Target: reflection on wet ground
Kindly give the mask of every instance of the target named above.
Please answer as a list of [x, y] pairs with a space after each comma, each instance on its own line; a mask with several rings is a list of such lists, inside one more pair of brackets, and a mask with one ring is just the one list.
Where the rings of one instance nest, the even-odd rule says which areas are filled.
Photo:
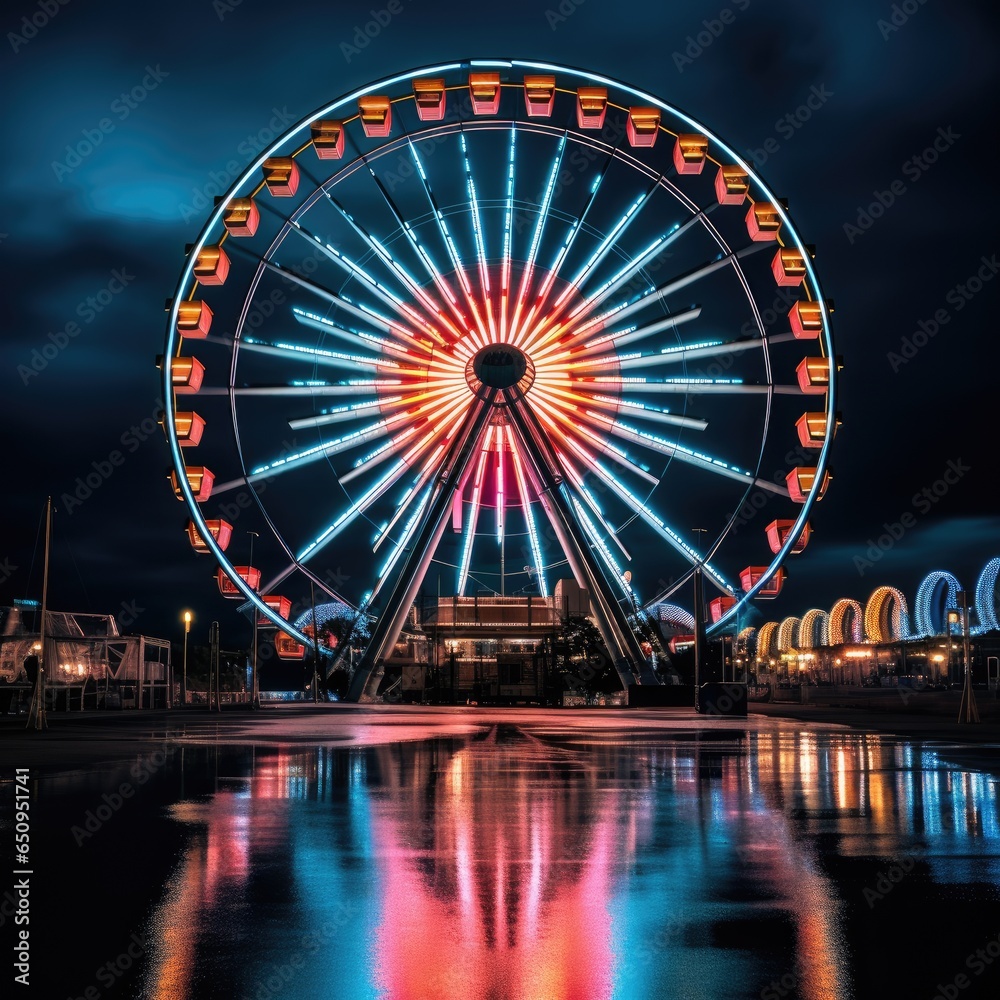
[[646, 998], [949, 998], [1000, 995], [1000, 814], [995, 777], [948, 762], [931, 749], [889, 737], [797, 726], [703, 734], [562, 732], [540, 725], [498, 724], [481, 733], [360, 747], [174, 746], [113, 765], [43, 777], [36, 784], [34, 818], [45, 860], [36, 934], [53, 998], [140, 997], [146, 1000], [391, 998], [395, 1000], [592, 1000]]

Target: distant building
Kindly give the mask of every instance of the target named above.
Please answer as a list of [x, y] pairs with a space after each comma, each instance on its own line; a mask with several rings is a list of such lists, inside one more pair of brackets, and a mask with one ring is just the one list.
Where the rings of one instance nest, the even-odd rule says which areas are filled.
[[[114, 615], [83, 614], [48, 611], [46, 615], [45, 646], [42, 662], [46, 672], [46, 691], [50, 709], [167, 707], [170, 703], [171, 662], [169, 641], [145, 636], [121, 636]], [[22, 605], [0, 609], [0, 711], [7, 712], [16, 699], [30, 695], [41, 650], [40, 611]]]
[[572, 580], [559, 580], [552, 597], [479, 595], [472, 597], [442, 597], [421, 615], [416, 605], [410, 612], [404, 631], [387, 666], [390, 687], [397, 685], [402, 698], [419, 700], [425, 695], [441, 700], [458, 701], [486, 699], [512, 702], [542, 700], [555, 638], [565, 617], [590, 614], [589, 594]]

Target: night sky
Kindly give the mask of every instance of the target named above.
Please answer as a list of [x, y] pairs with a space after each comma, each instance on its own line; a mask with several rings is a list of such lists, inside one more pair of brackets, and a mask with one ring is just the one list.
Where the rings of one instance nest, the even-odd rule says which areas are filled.
[[[844, 362], [839, 407], [844, 421], [832, 450], [833, 484], [811, 516], [815, 534], [781, 598], [763, 607], [768, 618], [829, 606], [841, 595], [864, 600], [877, 584], [893, 583], [911, 598], [920, 579], [931, 569], [951, 569], [971, 591], [982, 564], [1000, 552], [1000, 518], [996, 510], [996, 314], [999, 288], [995, 134], [998, 117], [998, 16], [992, 3], [847, 0], [833, 5], [739, 0], [673, 4], [511, 0], [499, 5], [392, 0], [397, 12], [364, 47], [355, 44], [359, 29], [386, 4], [187, 0], [147, 6], [118, 0], [5, 3], [0, 48], [5, 135], [0, 233], [4, 278], [2, 394], [5, 468], [0, 549], [0, 605], [41, 594], [41, 555], [36, 539], [46, 494], [56, 505], [50, 606], [58, 610], [116, 613], [130, 621], [124, 630], [177, 638], [179, 609], [190, 605], [202, 626], [215, 617], [236, 641], [245, 641], [246, 622], [219, 596], [207, 557], [195, 557], [181, 529], [186, 519], [166, 480], [170, 457], [155, 418], [161, 404], [155, 357], [164, 348], [164, 305], [211, 205], [205, 189], [235, 159], [243, 166], [259, 148], [257, 138], [376, 78], [438, 61], [495, 56], [548, 60], [616, 77], [687, 111], [756, 162], [764, 179], [786, 200], [799, 231], [818, 248], [816, 263], [826, 294], [835, 301], [834, 338]], [[77, 483], [116, 450], [125, 457], [85, 502], [66, 504]], [[893, 523], [909, 525], [876, 562], [866, 550]], [[947, 471], [952, 482], [940, 497], [932, 489]]]

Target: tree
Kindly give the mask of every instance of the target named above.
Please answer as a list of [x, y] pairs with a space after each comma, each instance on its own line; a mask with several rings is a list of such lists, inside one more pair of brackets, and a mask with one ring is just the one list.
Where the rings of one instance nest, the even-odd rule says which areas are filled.
[[583, 692], [589, 695], [620, 690], [621, 686], [617, 672], [605, 647], [600, 632], [592, 620], [584, 616], [568, 616], [563, 622], [560, 630], [556, 637], [556, 661], [553, 680], [558, 693], [567, 690]]

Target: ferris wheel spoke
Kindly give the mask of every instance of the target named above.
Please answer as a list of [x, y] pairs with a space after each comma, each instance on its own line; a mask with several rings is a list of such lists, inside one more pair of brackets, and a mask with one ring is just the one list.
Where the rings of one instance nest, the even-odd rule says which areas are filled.
[[[331, 261], [353, 278], [357, 279], [384, 304], [395, 310], [397, 314], [411, 320], [426, 333], [430, 333], [431, 329], [422, 318], [389, 289], [378, 281], [361, 265], [335, 247], [327, 243], [299, 222], [289, 222], [295, 232], [302, 236], [311, 247], [318, 249]], [[395, 268], [390, 267], [391, 272], [399, 280], [406, 282]], [[385, 263], [385, 258], [372, 249], [369, 251]], [[383, 254], [389, 253], [383, 247]]]
[[[636, 199], [601, 242], [581, 269], [577, 272], [563, 291], [556, 299], [553, 305], [553, 311], [558, 312], [572, 294], [579, 293], [583, 286], [615, 247], [616, 242], [641, 213], [643, 208], [651, 199], [662, 178], [662, 174], [640, 197]], [[584, 299], [578, 308], [569, 314], [570, 321], [586, 306], [588, 300]], [[648, 254], [655, 250], [663, 237], [642, 253]]]
[[528, 480], [523, 461], [512, 430], [508, 425], [506, 431], [509, 450], [511, 455], [521, 502], [522, 513], [527, 526], [531, 551], [541, 597], [548, 597], [548, 589], [545, 577], [540, 541], [529, 497]]
[[491, 290], [488, 266], [488, 258], [485, 243], [485, 237], [474, 178], [472, 172], [464, 128], [459, 134], [461, 153], [463, 158], [466, 182], [466, 192], [473, 228], [473, 234], [476, 247], [480, 279], [480, 288], [490, 336], [495, 340], [497, 336], [496, 320], [493, 314]]
[[623, 359], [619, 366], [623, 370], [641, 367], [648, 367], [660, 364], [677, 363], [735, 354], [781, 343], [793, 342], [796, 338], [793, 333], [771, 335], [764, 338], [754, 338], [737, 341], [706, 341], [702, 343], [666, 348], [655, 354], [645, 354], [635, 358]]
[[566, 443], [578, 454], [588, 468], [592, 469], [620, 500], [675, 549], [693, 566], [702, 565], [707, 575], [727, 594], [734, 594], [734, 589], [725, 579], [723, 575], [706, 560], [675, 531], [671, 528], [646, 504], [625, 487], [610, 471], [606, 469], [597, 457], [570, 440]]
[[[405, 397], [401, 394], [379, 397], [374, 397], [320, 414], [302, 418], [293, 418], [288, 421], [290, 428], [294, 430], [306, 429], [364, 418], [376, 413], [386, 414], [403, 408], [411, 415], [424, 412], [426, 406], [414, 407], [414, 403], [427, 399], [439, 398], [449, 390], [439, 388], [428, 392], [415, 394], [410, 393]], [[450, 395], [456, 394], [452, 389]]]
[[[364, 307], [312, 280], [304, 277], [286, 267], [264, 258], [257, 258], [266, 268], [335, 306], [388, 332], [398, 335], [402, 334], [415, 345], [421, 345], [420, 337], [414, 330], [401, 326], [371, 310]], [[337, 251], [333, 251], [337, 258], [345, 264], [345, 269], [362, 280], [365, 288], [402, 318], [408, 321], [414, 319], [412, 310], [408, 311], [404, 303], [373, 279], [366, 272]], [[423, 321], [417, 316], [418, 324], [427, 335], [432, 335], [430, 330], [423, 326]], [[443, 344], [439, 334], [435, 333], [432, 338]]]
[[437, 440], [450, 437], [447, 432], [442, 432], [441, 427], [448, 419], [461, 420], [465, 411], [463, 394], [459, 391], [442, 398], [432, 419], [426, 418], [421, 420], [421, 429], [426, 431], [416, 443], [393, 439], [371, 454], [355, 462], [354, 468], [338, 477], [341, 486], [364, 474], [372, 467], [395, 455], [405, 446], [409, 446], [402, 460], [405, 466], [412, 467], [423, 453], [427, 451]]
[[653, 260], [660, 256], [667, 248], [682, 237], [704, 219], [711, 209], [703, 209], [696, 213], [682, 225], [676, 223], [665, 235], [660, 237], [595, 292], [578, 305], [569, 315], [569, 321], [580, 321], [626, 285], [645, 267]]
[[[365, 269], [337, 249], [313, 234], [300, 223], [289, 221], [290, 231], [299, 235], [313, 248], [318, 250], [380, 301], [406, 320], [417, 320], [416, 325], [423, 328], [423, 320], [412, 312], [400, 298], [370, 275]], [[354, 316], [387, 331], [395, 329], [392, 322], [355, 303], [345, 296], [340, 296], [329, 289], [268, 258], [261, 256], [238, 243], [234, 243], [235, 249], [252, 258], [283, 278], [323, 298]], [[410, 331], [405, 331], [415, 344], [420, 344], [418, 337]]]
[[583, 526], [585, 536], [589, 538], [592, 546], [597, 552], [607, 568], [611, 578], [622, 590], [627, 598], [633, 589], [626, 581], [624, 571], [607, 545], [582, 504], [577, 497], [572, 497], [571, 502], [576, 513], [578, 522]]
[[389, 374], [396, 374], [400, 366], [398, 361], [368, 356], [347, 354], [299, 344], [266, 342], [250, 337], [244, 337], [241, 341], [241, 350], [294, 361], [308, 360], [318, 365], [342, 368], [359, 368], [375, 370], [387, 369]]
[[539, 363], [544, 359], [552, 360], [571, 357], [575, 359], [585, 358], [599, 351], [607, 350], [613, 347], [616, 351], [624, 346], [668, 330], [672, 330], [681, 325], [696, 319], [701, 315], [702, 307], [695, 306], [684, 311], [643, 326], [633, 326], [598, 337], [572, 350], [566, 344], [552, 343], [546, 348], [533, 352]]
[[353, 395], [359, 395], [359, 388], [379, 386], [398, 386], [399, 380], [381, 380], [374, 379], [331, 383], [319, 380], [307, 380], [286, 384], [221, 387], [213, 386], [202, 387], [199, 391], [200, 396], [217, 396], [252, 397], [256, 396], [291, 397]]
[[574, 383], [574, 389], [569, 390], [556, 385], [547, 386], [545, 391], [551, 396], [556, 396], [575, 406], [592, 406], [616, 414], [623, 410], [628, 411], [631, 417], [656, 423], [667, 424], [702, 431], [708, 427], [708, 422], [704, 419], [673, 414], [670, 411], [637, 401], [606, 395], [598, 391], [580, 388], [580, 383]]
[[[245, 485], [251, 485], [266, 479], [270, 481], [275, 477], [301, 468], [319, 460], [353, 449], [371, 441], [385, 437], [389, 427], [400, 422], [402, 418], [397, 417], [389, 421], [381, 421], [331, 442], [324, 443], [294, 454], [280, 457], [271, 462], [254, 467], [250, 473], [229, 481], [213, 485], [213, 495], [220, 494]], [[416, 432], [417, 427], [409, 427], [399, 437], [403, 442]]]
[[385, 401], [374, 398], [357, 403], [336, 408], [323, 414], [300, 418], [293, 418], [288, 420], [288, 427], [293, 430], [302, 430], [365, 418], [392, 406], [404, 405], [401, 396], [388, 397]]
[[429, 502], [433, 493], [433, 487], [428, 486], [423, 492], [420, 500], [405, 526], [402, 536], [393, 548], [386, 562], [380, 571], [378, 577], [367, 602], [371, 603], [380, 592], [395, 568], [399, 560], [420, 524]]
[[547, 318], [539, 322], [537, 326], [531, 327], [537, 317], [546, 309], [549, 296], [556, 280], [578, 236], [588, 219], [591, 209], [597, 200], [603, 183], [615, 155], [616, 150], [612, 149], [602, 168], [596, 176], [590, 190], [588, 199], [580, 215], [570, 227], [564, 240], [563, 244], [547, 274], [535, 302], [532, 306], [525, 322], [526, 334], [525, 343], [535, 343], [541, 335], [555, 319], [557, 314], [555, 310], [550, 311]]
[[567, 133], [564, 133], [560, 140], [539, 205], [537, 218], [522, 272], [511, 327], [511, 342], [518, 347], [523, 339], [520, 321], [521, 313], [529, 294], [539, 248], [549, 215], [556, 187], [556, 183], [563, 160], [567, 142]]
[[540, 412], [536, 416], [557, 435], [569, 439], [575, 438], [597, 448], [598, 452], [605, 454], [617, 464], [654, 486], [659, 484], [659, 479], [633, 461], [625, 451], [612, 444], [582, 422], [571, 418], [555, 405], [551, 405], [542, 399], [541, 392], [535, 402]]
[[430, 205], [432, 214], [446, 248], [474, 322], [476, 329], [469, 329], [468, 333], [479, 348], [485, 346], [488, 340], [487, 330], [477, 302], [473, 295], [472, 287], [444, 216], [435, 197], [421, 159], [412, 141], [408, 139], [408, 146], [424, 191]]
[[503, 243], [501, 263], [500, 312], [499, 333], [500, 341], [510, 340], [511, 332], [509, 327], [510, 283], [512, 260], [512, 253], [515, 180], [516, 128], [512, 125], [508, 155], [507, 176], [507, 186], [503, 228]]
[[585, 480], [586, 470], [577, 464], [575, 460], [564, 453], [559, 453], [563, 463], [562, 470], [572, 484], [578, 499], [582, 500], [598, 523], [628, 561], [632, 561], [632, 556], [621, 540], [617, 531], [607, 522], [604, 513]]
[[671, 378], [659, 380], [650, 380], [640, 377], [611, 376], [572, 380], [573, 387], [585, 392], [588, 386], [593, 390], [605, 392], [626, 387], [629, 392], [645, 393], [714, 394], [780, 394], [803, 395], [799, 385], [785, 385], [746, 383], [738, 379], [716, 379], [712, 378], [696, 379]]
[[486, 467], [491, 450], [496, 427], [490, 426], [487, 430], [479, 455], [476, 462], [468, 520], [465, 525], [457, 579], [456, 592], [457, 596], [464, 596], [470, 568], [473, 548], [477, 531]]
[[659, 287], [650, 295], [646, 296], [617, 314], [617, 320], [622, 320], [655, 302], [661, 302], [671, 295], [684, 289], [719, 270], [732, 265], [744, 258], [760, 251], [769, 245], [762, 242], [754, 242], [738, 251], [725, 254], [715, 261], [710, 261]]
[[[324, 195], [334, 209], [384, 266], [421, 305], [427, 314], [425, 319], [411, 306], [402, 303], [402, 309], [409, 319], [428, 333], [443, 347], [448, 341], [437, 332], [434, 325], [437, 321], [447, 327], [457, 340], [462, 334], [442, 312], [440, 303], [434, 301], [400, 262], [396, 260], [390, 251], [363, 226], [324, 188]], [[387, 201], [389, 196], [369, 166], [369, 173]]]
[[292, 310], [292, 314], [297, 323], [317, 330], [328, 336], [347, 341], [353, 344], [361, 343], [366, 346], [408, 356], [411, 351], [403, 344], [381, 338], [376, 335], [341, 325], [327, 318], [295, 306]]
[[398, 225], [400, 231], [432, 280], [442, 300], [458, 322], [457, 327], [443, 316], [438, 305], [415, 283], [409, 273], [404, 271], [411, 293], [417, 295], [424, 306], [446, 324], [455, 340], [459, 340], [469, 328], [469, 319], [462, 313], [452, 288], [433, 261], [429, 253], [417, 238], [409, 224], [400, 211], [379, 177], [367, 162], [366, 158], [362, 157], [376, 186]]
[[611, 433], [618, 437], [710, 472], [736, 480], [748, 488], [754, 486], [779, 495], [789, 496], [787, 487], [762, 479], [711, 456], [696, 452], [677, 443], [628, 426], [594, 411], [587, 411], [587, 416], [600, 422]]
[[410, 338], [389, 323], [363, 309], [358, 309], [357, 313], [371, 325], [377, 325], [379, 329], [390, 332], [391, 336], [386, 337], [340, 325], [329, 319], [296, 306], [292, 308], [293, 318], [299, 323], [317, 330], [329, 336], [349, 341], [369, 348], [412, 360], [415, 356], [422, 360], [433, 358], [433, 354], [423, 342]]
[[618, 323], [654, 304], [664, 302], [667, 297], [728, 266], [732, 265], [741, 258], [757, 252], [769, 244], [759, 242], [753, 243], [739, 251], [723, 255], [717, 259], [706, 263], [676, 278], [657, 288], [653, 287], [635, 297], [627, 303], [623, 303], [609, 311], [594, 318], [576, 328], [563, 346], [568, 348], [581, 341], [585, 336], [599, 332], [608, 326], [610, 322]]
[[326, 527], [314, 540], [306, 545], [296, 557], [300, 564], [312, 558], [386, 492], [398, 479], [407, 466], [400, 460], [381, 478]]

